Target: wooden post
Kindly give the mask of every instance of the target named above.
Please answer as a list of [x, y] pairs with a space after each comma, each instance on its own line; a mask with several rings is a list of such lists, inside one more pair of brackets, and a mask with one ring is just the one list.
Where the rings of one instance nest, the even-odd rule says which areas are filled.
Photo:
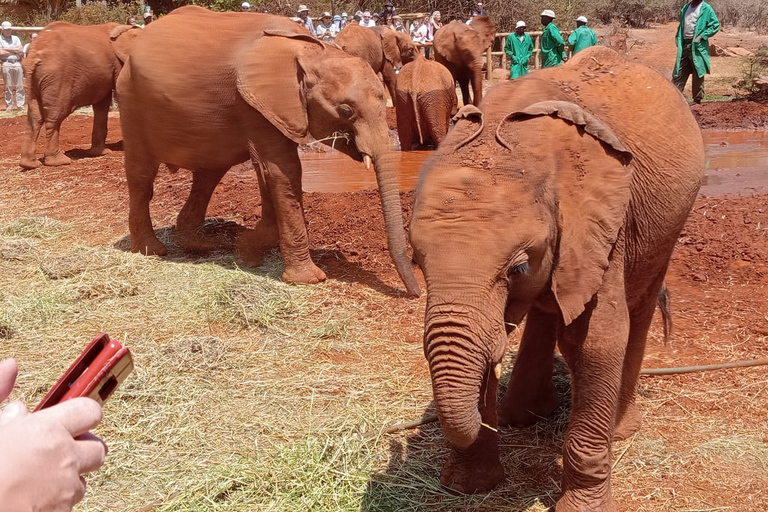
[[534, 48], [535, 58], [534, 65], [534, 69], [539, 69], [541, 66], [541, 55], [540, 44], [541, 36], [535, 36]]
[[490, 81], [493, 77], [492, 72], [493, 68], [492, 55], [492, 46], [486, 49], [486, 63], [487, 61], [486, 70], [486, 79]]

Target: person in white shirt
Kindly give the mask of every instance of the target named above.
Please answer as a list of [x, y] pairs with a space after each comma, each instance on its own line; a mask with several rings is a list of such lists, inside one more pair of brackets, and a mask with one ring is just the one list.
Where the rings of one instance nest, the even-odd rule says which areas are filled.
[[413, 20], [411, 27], [410, 35], [413, 42], [417, 44], [422, 44], [426, 41], [427, 35], [427, 28], [422, 22], [424, 17], [418, 17]]
[[[3, 21], [0, 27], [0, 60], [2, 63], [2, 72], [5, 85], [5, 96], [6, 110], [22, 109], [25, 105], [25, 95], [23, 79], [23, 71], [21, 63], [24, 51], [20, 40], [17, 35], [13, 35], [11, 30], [12, 24], [8, 21]], [[15, 90], [16, 108], [13, 107], [14, 93], [14, 86]]]
[[323, 12], [321, 16], [321, 20], [315, 28], [316, 33], [316, 37], [321, 40], [327, 42], [333, 42], [335, 36], [334, 29], [334, 25], [332, 21], [332, 18], [329, 12]]
[[27, 57], [28, 50], [32, 41], [36, 38], [38, 34], [33, 32], [30, 36], [30, 42], [25, 44], [23, 47], [23, 57]]
[[365, 27], [374, 27], [375, 25], [375, 21], [371, 18], [371, 14], [370, 11], [364, 11], [362, 14], [361, 21], [360, 19], [359, 25]]

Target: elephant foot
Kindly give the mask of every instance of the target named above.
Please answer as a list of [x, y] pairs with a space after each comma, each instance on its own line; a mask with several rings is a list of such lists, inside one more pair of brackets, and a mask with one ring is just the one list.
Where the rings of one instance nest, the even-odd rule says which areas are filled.
[[109, 149], [105, 147], [92, 147], [92, 148], [88, 150], [87, 154], [90, 156], [94, 157], [107, 155], [112, 153], [112, 150]]
[[554, 385], [550, 379], [538, 392], [534, 392], [522, 390], [523, 386], [515, 386], [511, 384], [504, 396], [498, 408], [499, 425], [521, 427], [529, 426], [548, 417], [557, 409], [559, 402]]
[[617, 423], [614, 429], [613, 438], [614, 441], [622, 441], [634, 435], [640, 428], [642, 421], [642, 415], [637, 404], [634, 402], [628, 405], [622, 417], [618, 419]]
[[615, 502], [609, 488], [607, 494], [601, 499], [587, 498], [584, 490], [578, 491], [566, 491], [557, 503], [555, 508], [555, 512], [618, 512], [618, 507]]
[[202, 235], [199, 230], [191, 229], [187, 229], [181, 230], [177, 228], [173, 232], [173, 238], [176, 243], [187, 250], [197, 252], [208, 252], [216, 249], [218, 245], [215, 240], [210, 237]]
[[35, 158], [22, 157], [19, 164], [23, 169], [34, 169], [40, 167], [41, 163]]
[[301, 265], [302, 266], [287, 265], [282, 275], [282, 280], [287, 283], [294, 284], [316, 284], [326, 280], [326, 274], [311, 261], [307, 264]]
[[463, 450], [452, 448], [451, 455], [441, 470], [440, 479], [441, 484], [451, 490], [464, 494], [486, 493], [494, 489], [504, 478], [504, 470], [499, 458], [497, 442], [495, 435], [492, 443], [478, 441], [467, 449]]
[[43, 161], [44, 165], [49, 166], [58, 166], [67, 165], [71, 164], [71, 159], [66, 156], [63, 152], [59, 152], [53, 155], [45, 155]]
[[143, 254], [149, 256], [154, 255], [159, 256], [163, 256], [167, 254], [167, 249], [154, 235], [152, 238], [148, 237], [135, 241], [132, 238], [131, 245], [131, 251]]

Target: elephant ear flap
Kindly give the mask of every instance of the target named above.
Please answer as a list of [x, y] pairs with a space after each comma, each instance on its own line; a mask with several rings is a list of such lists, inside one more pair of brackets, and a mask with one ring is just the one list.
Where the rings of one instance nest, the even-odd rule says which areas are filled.
[[625, 220], [630, 199], [631, 170], [627, 168], [633, 157], [611, 129], [594, 116], [574, 103], [559, 101], [547, 101], [535, 104], [512, 115], [516, 117], [553, 116], [573, 125], [574, 136], [562, 138], [555, 147], [558, 162], [557, 179], [559, 214], [559, 248], [551, 286], [567, 326], [580, 315], [601, 286], [612, 250]]
[[257, 110], [285, 136], [297, 143], [306, 143], [309, 139], [309, 125], [304, 88], [304, 71], [301, 65], [303, 54], [309, 45], [319, 45], [322, 50], [322, 43], [305, 40], [311, 36], [293, 35], [265, 31], [265, 35], [258, 38], [244, 48], [237, 59], [236, 67], [238, 92], [247, 103]]
[[142, 32], [142, 28], [129, 25], [120, 25], [111, 30], [110, 35], [110, 41], [114, 52], [118, 59], [123, 63], [125, 63], [129, 55], [130, 49], [136, 39]]
[[462, 136], [460, 140], [451, 150], [455, 151], [469, 143], [478, 137], [484, 128], [484, 121], [483, 112], [474, 105], [470, 104], [464, 106], [452, 117], [452, 121], [455, 125], [452, 131]]
[[383, 52], [386, 60], [396, 66], [401, 66], [400, 52], [397, 43], [396, 37], [391, 34], [387, 38], [387, 34], [381, 32], [380, 37], [382, 42]]

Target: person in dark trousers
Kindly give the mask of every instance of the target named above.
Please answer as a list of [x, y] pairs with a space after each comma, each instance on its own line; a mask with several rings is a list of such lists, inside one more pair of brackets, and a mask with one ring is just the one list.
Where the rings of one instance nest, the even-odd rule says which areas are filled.
[[720, 24], [714, 11], [709, 4], [701, 0], [692, 0], [681, 9], [676, 39], [677, 47], [677, 58], [673, 74], [673, 83], [679, 90], [683, 92], [689, 76], [693, 74], [692, 87], [693, 100], [696, 104], [700, 104], [704, 97], [704, 75], [710, 73], [709, 45], [708, 40], [720, 30]]

